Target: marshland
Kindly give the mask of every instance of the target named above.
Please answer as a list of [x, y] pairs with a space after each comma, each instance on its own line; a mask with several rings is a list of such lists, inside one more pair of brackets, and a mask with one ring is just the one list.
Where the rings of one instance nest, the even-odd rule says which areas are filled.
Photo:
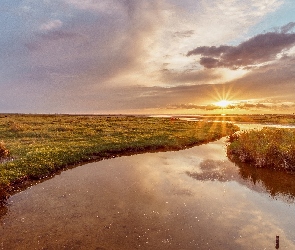
[[[50, 115], [36, 115], [2, 114], [0, 120], [2, 157], [1, 162], [1, 183], [3, 200], [0, 215], [1, 249], [61, 249], [252, 249], [275, 248], [277, 234], [280, 238], [280, 249], [292, 249], [295, 245], [294, 236], [295, 176], [292, 169], [285, 169], [293, 164], [294, 142], [294, 116], [215, 116], [175, 117], [171, 118], [140, 116]], [[272, 164], [260, 164], [265, 153], [265, 160], [278, 159]], [[241, 157], [241, 152], [252, 158]], [[285, 160], [279, 161], [281, 152]], [[274, 158], [269, 157], [274, 153]]]
[[7, 189], [25, 181], [36, 180], [45, 178], [64, 168], [84, 162], [112, 157], [118, 155], [159, 150], [176, 150], [215, 140], [235, 132], [238, 128], [231, 124], [200, 122], [195, 123], [174, 119], [126, 116], [86, 116], [64, 115], [0, 115], [1, 151], [1, 167], [0, 188]]

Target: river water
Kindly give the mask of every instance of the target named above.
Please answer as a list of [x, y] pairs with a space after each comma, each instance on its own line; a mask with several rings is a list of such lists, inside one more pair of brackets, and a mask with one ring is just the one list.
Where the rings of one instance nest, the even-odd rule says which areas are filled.
[[[0, 249], [178, 249], [276, 249], [295, 249], [295, 182], [294, 176], [283, 173], [278, 173], [267, 170], [258, 170], [248, 167], [240, 168], [226, 158], [225, 138], [218, 141], [180, 151], [172, 152], [148, 153], [110, 159], [84, 165], [65, 171], [51, 179], [27, 189], [10, 197], [0, 212]], [[276, 235], [279, 235], [279, 245], [276, 245]]]

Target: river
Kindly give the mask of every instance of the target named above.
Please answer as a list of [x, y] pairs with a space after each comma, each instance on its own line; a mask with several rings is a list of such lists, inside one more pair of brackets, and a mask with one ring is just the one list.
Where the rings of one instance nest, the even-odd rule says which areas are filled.
[[[240, 168], [226, 158], [225, 137], [220, 140], [181, 151], [171, 152], [147, 153], [110, 159], [88, 164], [64, 171], [53, 178], [33, 186], [10, 197], [0, 212], [0, 249], [178, 249], [276, 249], [295, 249], [295, 187], [294, 176], [283, 173], [278, 174], [269, 170], [257, 170], [250, 167]], [[279, 245], [275, 243], [277, 234], [279, 238]]]

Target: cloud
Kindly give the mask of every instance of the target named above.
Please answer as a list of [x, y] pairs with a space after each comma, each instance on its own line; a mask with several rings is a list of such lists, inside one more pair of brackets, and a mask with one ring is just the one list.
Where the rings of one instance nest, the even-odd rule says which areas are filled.
[[187, 30], [185, 31], [180, 31], [174, 32], [173, 37], [177, 37], [181, 38], [186, 37], [190, 37], [195, 34], [195, 31], [193, 30]]
[[[62, 76], [71, 74], [75, 76], [75, 80], [71, 79], [72, 84], [77, 83], [102, 85], [107, 83], [119, 75], [123, 75], [132, 72], [138, 72], [143, 68], [143, 63], [147, 58], [149, 51], [147, 48], [152, 41], [154, 35], [157, 30], [162, 17], [160, 11], [162, 1], [128, 0], [120, 1], [116, 0], [108, 1], [104, 0], [100, 1], [86, 0], [88, 1], [62, 0], [61, 2], [66, 3], [67, 8], [63, 6], [64, 13], [58, 13], [57, 7], [54, 3], [47, 8], [60, 18], [57, 18], [41, 24], [34, 23], [34, 27], [39, 27], [34, 32], [30, 31], [30, 35], [27, 40], [23, 45], [27, 50], [26, 64], [18, 66], [23, 67], [22, 72], [28, 71], [24, 74], [32, 79], [38, 79], [42, 76], [50, 82], [63, 80], [67, 84], [66, 78]], [[48, 6], [52, 3], [48, 1]], [[39, 74], [40, 71], [45, 73]]]
[[[142, 96], [142, 102], [151, 107], [155, 107], [155, 103], [169, 111], [174, 112], [178, 110], [185, 110], [195, 112], [195, 110], [204, 111], [213, 111], [221, 108], [213, 104], [207, 104], [219, 101], [224, 96], [229, 100], [234, 102], [226, 108], [239, 112], [243, 110], [257, 112], [267, 112], [271, 110], [274, 112], [294, 112], [294, 102], [295, 96], [294, 92], [295, 66], [295, 58], [291, 57], [283, 57], [272, 64], [263, 66], [257, 69], [251, 71], [239, 79], [232, 80], [229, 82], [214, 84], [206, 84], [202, 83], [202, 78], [200, 78], [200, 82], [196, 81], [191, 81], [192, 85], [186, 85], [184, 81], [178, 81], [184, 85], [179, 85], [175, 87], [165, 88], [158, 87], [153, 89], [152, 95], [144, 97]], [[204, 77], [204, 82], [209, 81], [213, 81], [200, 73], [199, 77]], [[152, 89], [146, 88], [141, 88], [139, 92], [144, 93]], [[185, 79], [181, 74], [177, 77]], [[169, 76], [172, 72], [166, 72]], [[136, 93], [132, 98], [136, 98]]]
[[64, 2], [70, 6], [80, 10], [85, 10], [93, 12], [99, 11], [100, 12], [110, 12], [114, 11], [114, 9], [118, 8], [118, 5], [116, 5], [116, 0], [98, 0], [100, 1], [92, 0], [86, 0], [82, 1], [78, 0], [63, 0]]
[[245, 103], [237, 105], [239, 108], [244, 109], [259, 108], [268, 108], [270, 107], [266, 105], [261, 103], [253, 104], [255, 103]]
[[203, 110], [207, 111], [220, 110], [226, 110], [240, 108], [236, 105], [229, 105], [225, 107], [221, 108], [222, 107], [213, 104], [201, 105], [190, 103], [186, 104], [175, 104], [169, 105], [166, 107], [169, 111], [169, 109], [173, 109], [178, 110], [178, 109], [183, 110]]
[[[181, 1], [171, 0], [59, 0], [51, 1], [27, 0], [14, 3], [6, 1], [10, 10], [1, 18], [3, 25], [1, 32], [0, 64], [1, 87], [10, 82], [13, 87], [7, 87], [1, 98], [7, 103], [16, 99], [17, 94], [22, 97], [17, 100], [27, 103], [27, 110], [33, 111], [40, 100], [43, 109], [57, 111], [76, 110], [80, 112], [92, 112], [96, 110], [106, 110], [158, 108], [186, 103], [188, 109], [201, 107], [217, 96], [216, 92], [222, 93], [223, 89], [232, 86], [233, 92], [238, 91], [242, 92], [243, 96], [282, 95], [284, 87], [292, 89], [291, 80], [295, 78], [292, 72], [291, 50], [274, 63], [274, 67], [258, 67], [250, 75], [246, 69], [245, 74], [219, 67], [252, 67], [248, 63], [259, 61], [256, 57], [249, 55], [248, 62], [238, 61], [234, 52], [244, 56], [242, 49], [246, 47], [247, 41], [238, 46], [222, 45], [246, 35], [250, 28], [262, 21], [266, 15], [276, 10], [283, 0], [270, 0], [267, 5], [256, 0], [223, 0], [201, 1], [185, 0]], [[267, 46], [258, 58], [264, 61], [277, 56], [277, 51], [283, 52], [292, 43], [276, 48], [276, 51]], [[291, 22], [272, 33], [277, 41], [280, 35], [283, 40], [292, 34], [295, 23]], [[205, 68], [198, 63], [192, 55], [188, 57], [184, 56], [190, 49], [197, 47], [201, 63]], [[25, 95], [21, 95], [25, 89], [31, 89]], [[294, 97], [293, 91], [289, 91], [290, 99]], [[239, 78], [243, 78], [229, 83], [225, 82]], [[258, 44], [258, 37], [253, 38]], [[215, 108], [209, 105], [207, 109]], [[284, 63], [290, 66], [283, 67]]]
[[221, 75], [215, 72], [214, 72], [207, 70], [195, 70], [189, 69], [185, 71], [181, 72], [170, 70], [164, 67], [169, 65], [163, 65], [164, 69], [161, 70], [161, 80], [167, 84], [167, 85], [176, 84], [181, 85], [184, 83], [190, 84], [194, 84], [198, 85], [199, 84], [203, 84], [209, 81], [213, 82], [216, 80], [220, 79]]
[[282, 33], [286, 33], [292, 30], [295, 26], [295, 22], [291, 22], [286, 25], [281, 27], [281, 31]]
[[252, 102], [253, 103], [247, 102], [235, 103], [222, 108], [219, 106], [212, 104], [204, 105], [200, 105], [191, 103], [175, 104], [171, 104], [166, 106], [165, 109], [170, 110], [185, 110], [190, 111], [188, 110], [208, 111], [220, 110], [222, 109], [223, 111], [228, 110], [232, 110], [236, 112], [240, 112], [241, 110], [250, 111], [256, 111], [263, 112], [269, 110], [278, 110], [285, 111], [289, 110], [294, 109], [295, 105], [295, 103], [290, 103], [286, 104], [282, 103], [277, 103], [275, 100], [274, 102], [268, 103], [256, 102], [258, 103]]
[[43, 34], [38, 34], [38, 36], [45, 40], [53, 40], [68, 39], [72, 39], [80, 35], [72, 32], [62, 31], [50, 31], [50, 32]]
[[57, 19], [55, 20], [51, 20], [47, 22], [40, 25], [40, 30], [43, 31], [47, 31], [60, 28], [63, 24], [62, 21], [61, 21]]
[[196, 110], [194, 109], [201, 110], [208, 110], [217, 109], [217, 107], [214, 107], [214, 108], [210, 105], [199, 105], [191, 103], [187, 103], [189, 104], [175, 104], [169, 105], [165, 108], [170, 109], [182, 109], [187, 110], [191, 109]]
[[232, 46], [222, 45], [218, 47], [214, 46], [200, 46], [195, 49], [188, 52], [187, 56], [197, 55], [201, 55], [200, 64], [207, 68], [221, 68], [221, 67], [233, 69], [242, 68], [249, 68], [254, 67], [259, 64], [265, 63], [276, 59], [277, 55], [282, 52], [290, 48], [295, 45], [295, 33], [288, 33], [295, 25], [295, 23], [289, 23], [281, 28], [281, 32], [269, 32], [264, 34], [260, 34], [236, 46]]

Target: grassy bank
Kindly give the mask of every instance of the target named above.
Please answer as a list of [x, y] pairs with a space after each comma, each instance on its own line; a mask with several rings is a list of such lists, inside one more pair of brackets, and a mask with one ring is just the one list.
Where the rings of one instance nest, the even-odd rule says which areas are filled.
[[199, 122], [191, 122], [161, 118], [113, 116], [82, 116], [60, 115], [0, 115], [0, 138], [3, 155], [0, 164], [0, 190], [6, 190], [25, 180], [31, 180], [45, 178], [66, 167], [84, 162], [106, 158], [124, 154], [160, 150], [176, 150], [214, 140], [234, 132], [237, 128], [230, 124]]
[[234, 161], [247, 162], [251, 163], [258, 167], [265, 167], [285, 170], [295, 172], [295, 129], [286, 129], [268, 128], [264, 128], [261, 130], [251, 130], [236, 134], [230, 137], [230, 143], [227, 148], [228, 157]]

